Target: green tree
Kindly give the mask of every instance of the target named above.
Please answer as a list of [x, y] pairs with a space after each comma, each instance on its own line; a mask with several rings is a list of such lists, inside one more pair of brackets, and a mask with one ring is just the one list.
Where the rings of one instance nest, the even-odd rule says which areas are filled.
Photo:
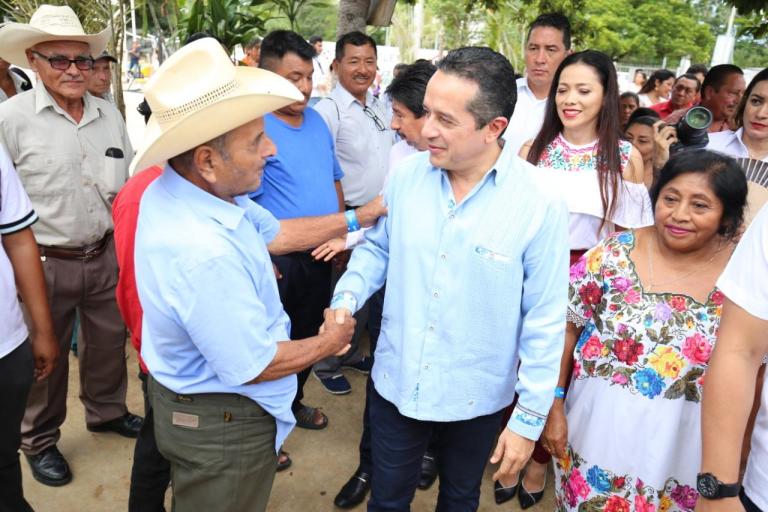
[[291, 30], [297, 32], [301, 31], [299, 20], [302, 18], [302, 14], [310, 7], [321, 8], [328, 7], [329, 4], [316, 0], [270, 0], [274, 5], [281, 16], [287, 19]]
[[230, 54], [234, 51], [235, 46], [245, 44], [258, 34], [264, 33], [266, 20], [269, 16], [269, 10], [265, 5], [267, 0], [188, 0], [181, 10], [180, 37], [182, 41], [195, 32], [206, 32], [211, 35], [217, 37]]

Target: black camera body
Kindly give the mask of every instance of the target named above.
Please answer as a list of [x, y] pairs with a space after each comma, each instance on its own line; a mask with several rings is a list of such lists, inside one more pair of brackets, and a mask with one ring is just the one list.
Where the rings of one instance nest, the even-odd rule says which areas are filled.
[[695, 106], [688, 110], [678, 122], [675, 126], [678, 141], [670, 146], [670, 155], [674, 154], [680, 151], [692, 149], [702, 149], [708, 145], [708, 129], [711, 124], [713, 119], [713, 115], [710, 110], [702, 106]]

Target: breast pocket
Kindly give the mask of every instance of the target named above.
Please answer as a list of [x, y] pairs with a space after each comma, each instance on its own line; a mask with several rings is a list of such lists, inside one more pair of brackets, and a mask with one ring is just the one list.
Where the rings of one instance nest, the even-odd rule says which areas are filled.
[[125, 182], [127, 178], [127, 172], [128, 162], [120, 148], [111, 147], [106, 150], [103, 160], [102, 170], [95, 170], [96, 181], [106, 197], [111, 201]]
[[489, 245], [480, 243], [475, 245], [472, 249], [471, 261], [473, 262], [474, 271], [477, 287], [484, 294], [488, 296], [497, 296], [509, 293], [514, 289], [514, 285], [520, 277], [519, 273], [520, 264], [519, 257], [509, 250], [503, 251]]
[[28, 194], [32, 199], [49, 197], [72, 193], [81, 179], [81, 172], [80, 161], [77, 157], [70, 154], [39, 154], [25, 157], [18, 163], [19, 173], [25, 189]]

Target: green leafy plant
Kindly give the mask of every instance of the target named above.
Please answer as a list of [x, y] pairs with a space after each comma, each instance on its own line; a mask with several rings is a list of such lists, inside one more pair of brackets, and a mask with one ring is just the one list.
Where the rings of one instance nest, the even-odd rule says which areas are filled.
[[196, 32], [205, 32], [219, 39], [230, 54], [238, 44], [244, 45], [257, 35], [265, 31], [265, 23], [269, 17], [268, 4], [267, 0], [188, 0], [182, 8], [179, 35], [182, 41]]

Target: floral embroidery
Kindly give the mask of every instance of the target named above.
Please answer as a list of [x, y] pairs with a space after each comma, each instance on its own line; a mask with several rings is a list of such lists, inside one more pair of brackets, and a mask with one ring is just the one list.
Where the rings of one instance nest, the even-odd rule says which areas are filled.
[[668, 478], [661, 489], [655, 489], [645, 483], [642, 479], [628, 475], [617, 475], [606, 469], [593, 465], [586, 470], [586, 479], [583, 472], [585, 463], [584, 459], [569, 446], [565, 457], [555, 461], [558, 480], [556, 488], [556, 511], [563, 512], [570, 508], [576, 508], [580, 511], [595, 512], [653, 512], [674, 511], [689, 512], [694, 510], [698, 496], [697, 491], [690, 486], [682, 484], [674, 478]]
[[601, 378], [648, 399], [682, 399], [698, 403], [701, 398], [702, 376], [714, 346], [724, 295], [715, 288], [705, 305], [683, 295], [645, 293], [629, 256], [635, 242], [633, 230], [611, 235], [587, 253], [570, 268], [569, 318], [579, 317], [586, 323], [574, 353], [574, 379]]
[[[582, 147], [577, 147], [570, 144], [562, 137], [562, 134], [558, 134], [552, 142], [544, 149], [537, 165], [540, 167], [547, 167], [558, 170], [562, 170], [571, 172], [588, 171], [594, 171], [597, 167], [597, 162], [598, 142]], [[622, 171], [628, 163], [631, 151], [631, 145], [625, 141], [621, 141], [619, 145], [621, 167]]]

